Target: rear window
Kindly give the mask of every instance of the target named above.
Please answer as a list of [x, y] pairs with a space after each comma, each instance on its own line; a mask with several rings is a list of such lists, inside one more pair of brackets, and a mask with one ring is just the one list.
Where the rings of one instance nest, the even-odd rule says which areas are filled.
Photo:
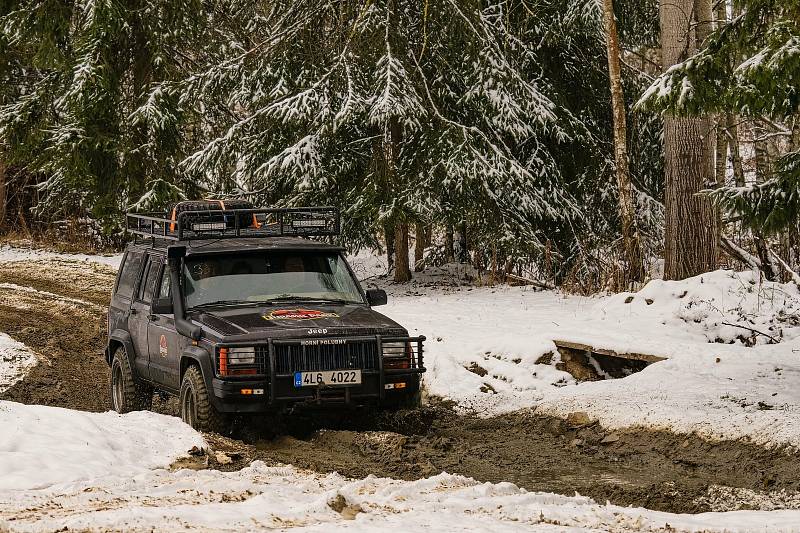
[[141, 284], [140, 291], [140, 300], [146, 303], [151, 303], [156, 289], [156, 284], [159, 279], [160, 269], [161, 264], [157, 258], [151, 257], [147, 271], [147, 275], [142, 279], [146, 280]]
[[130, 251], [126, 254], [120, 275], [116, 293], [119, 296], [130, 299], [132, 297], [136, 283], [138, 279], [139, 272], [143, 257], [142, 252]]

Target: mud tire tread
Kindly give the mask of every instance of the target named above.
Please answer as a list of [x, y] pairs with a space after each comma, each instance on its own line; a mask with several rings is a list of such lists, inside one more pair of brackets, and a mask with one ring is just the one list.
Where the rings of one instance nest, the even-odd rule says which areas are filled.
[[111, 400], [112, 409], [114, 405], [113, 377], [115, 364], [120, 366], [123, 383], [123, 398], [122, 405], [118, 412], [122, 414], [135, 411], [141, 411], [150, 410], [152, 406], [153, 392], [153, 388], [150, 386], [137, 380], [134, 375], [127, 355], [124, 347], [118, 346], [114, 352], [109, 380], [109, 396]]
[[194, 392], [195, 398], [194, 404], [196, 413], [194, 429], [206, 432], [214, 432], [225, 436], [230, 429], [230, 417], [223, 413], [218, 412], [211, 402], [207, 388], [201, 372], [196, 365], [191, 365], [186, 370], [182, 381], [180, 394], [181, 414], [182, 418], [186, 421], [183, 415], [183, 399], [189, 388]]

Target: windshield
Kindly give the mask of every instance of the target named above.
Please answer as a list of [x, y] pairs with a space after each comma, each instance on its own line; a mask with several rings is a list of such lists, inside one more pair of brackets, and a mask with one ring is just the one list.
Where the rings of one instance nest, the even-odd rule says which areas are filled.
[[342, 258], [335, 252], [288, 252], [269, 252], [187, 258], [184, 263], [184, 288], [186, 303], [189, 308], [215, 303], [258, 302], [302, 300], [342, 301], [356, 303], [365, 303], [356, 283]]

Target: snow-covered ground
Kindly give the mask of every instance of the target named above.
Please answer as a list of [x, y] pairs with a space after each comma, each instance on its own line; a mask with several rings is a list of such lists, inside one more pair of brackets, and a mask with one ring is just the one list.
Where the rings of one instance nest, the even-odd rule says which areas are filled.
[[800, 524], [800, 511], [749, 511], [680, 515], [594, 503], [590, 498], [529, 492], [510, 483], [489, 484], [446, 473], [412, 482], [372, 477], [354, 481], [336, 474], [322, 475], [290, 467], [270, 467], [259, 461], [238, 472], [171, 470], [165, 468], [186, 449], [202, 445], [202, 438], [175, 418], [149, 413], [136, 413], [127, 415], [82, 413], [55, 408], [0, 402], [0, 531], [111, 530], [162, 531], [248, 531], [266, 529], [318, 531], [373, 531], [388, 528], [434, 531], [723, 531], [727, 532], [794, 531]]
[[172, 460], [184, 454], [193, 446], [204, 447], [204, 441], [200, 435], [174, 418], [149, 412], [138, 412], [121, 416], [114, 412], [90, 413], [59, 408], [2, 401], [0, 409], [0, 494], [6, 491], [24, 489], [39, 489], [100, 479], [109, 475], [130, 477], [147, 472], [151, 469], [169, 466]]
[[[389, 288], [390, 304], [381, 310], [416, 333], [427, 335], [425, 388], [431, 394], [455, 400], [460, 407], [489, 415], [527, 407], [564, 416], [580, 410], [610, 428], [649, 426], [722, 438], [744, 438], [767, 445], [800, 445], [800, 328], [800, 298], [796, 286], [762, 283], [751, 273], [715, 272], [680, 282], [653, 281], [639, 293], [591, 298], [569, 296], [522, 287], [429, 287], [422, 275], [415, 286], [395, 286], [373, 278], [381, 263], [355, 264], [359, 276]], [[699, 515], [678, 515], [600, 504], [579, 496], [571, 497], [528, 492], [508, 483], [484, 484], [448, 473], [413, 482], [373, 478], [357, 480], [256, 463], [239, 472], [164, 470], [176, 457], [203, 440], [177, 419], [153, 414], [92, 414], [0, 401], [0, 530], [110, 529], [167, 530], [239, 530], [301, 528], [314, 531], [348, 529], [369, 531], [385, 527], [415, 527], [438, 531], [475, 530], [608, 531], [800, 531], [799, 511], [711, 513]], [[669, 358], [627, 378], [580, 384], [552, 364], [537, 363], [541, 356], [555, 351], [554, 338], [618, 350], [648, 353]], [[99, 258], [2, 248], [0, 261], [57, 258], [118, 264], [119, 258]], [[0, 381], [18, 379], [26, 365], [11, 363], [1, 355], [15, 349], [32, 355], [12, 340], [0, 335]]]
[[[428, 393], [455, 400], [460, 407], [489, 415], [528, 407], [563, 416], [580, 410], [610, 429], [646, 426], [727, 439], [746, 438], [761, 444], [800, 446], [800, 344], [798, 323], [800, 303], [797, 286], [762, 282], [751, 272], [718, 271], [680, 282], [653, 281], [637, 294], [624, 293], [608, 297], [576, 297], [522, 287], [497, 287], [406, 290], [389, 286], [396, 293], [383, 312], [426, 337], [426, 386]], [[553, 339], [567, 340], [623, 352], [645, 353], [669, 358], [627, 378], [577, 384], [569, 374], [556, 370], [553, 365], [536, 363], [542, 355], [556, 351]], [[763, 344], [763, 335], [756, 335], [756, 346], [749, 348], [753, 334], [745, 326], [784, 341], [778, 344]], [[485, 369], [483, 377], [474, 370]]]
[[33, 248], [24, 248], [7, 244], [0, 244], [0, 262], [7, 262], [29, 260], [59, 259], [77, 261], [88, 261], [103, 264], [114, 268], [118, 268], [123, 254], [105, 255], [94, 255], [63, 253]]

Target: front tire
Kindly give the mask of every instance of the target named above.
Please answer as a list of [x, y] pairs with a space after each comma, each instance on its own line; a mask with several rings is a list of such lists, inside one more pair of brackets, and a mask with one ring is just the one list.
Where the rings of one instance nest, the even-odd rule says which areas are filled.
[[109, 391], [112, 408], [120, 414], [136, 411], [149, 410], [152, 405], [153, 388], [148, 385], [138, 382], [135, 378], [124, 347], [120, 346], [115, 350], [112, 362]]
[[224, 434], [229, 430], [229, 417], [223, 413], [219, 413], [211, 403], [207, 388], [202, 375], [197, 366], [192, 365], [186, 371], [182, 380], [179, 399], [181, 416], [183, 421], [198, 431], [213, 432]]

